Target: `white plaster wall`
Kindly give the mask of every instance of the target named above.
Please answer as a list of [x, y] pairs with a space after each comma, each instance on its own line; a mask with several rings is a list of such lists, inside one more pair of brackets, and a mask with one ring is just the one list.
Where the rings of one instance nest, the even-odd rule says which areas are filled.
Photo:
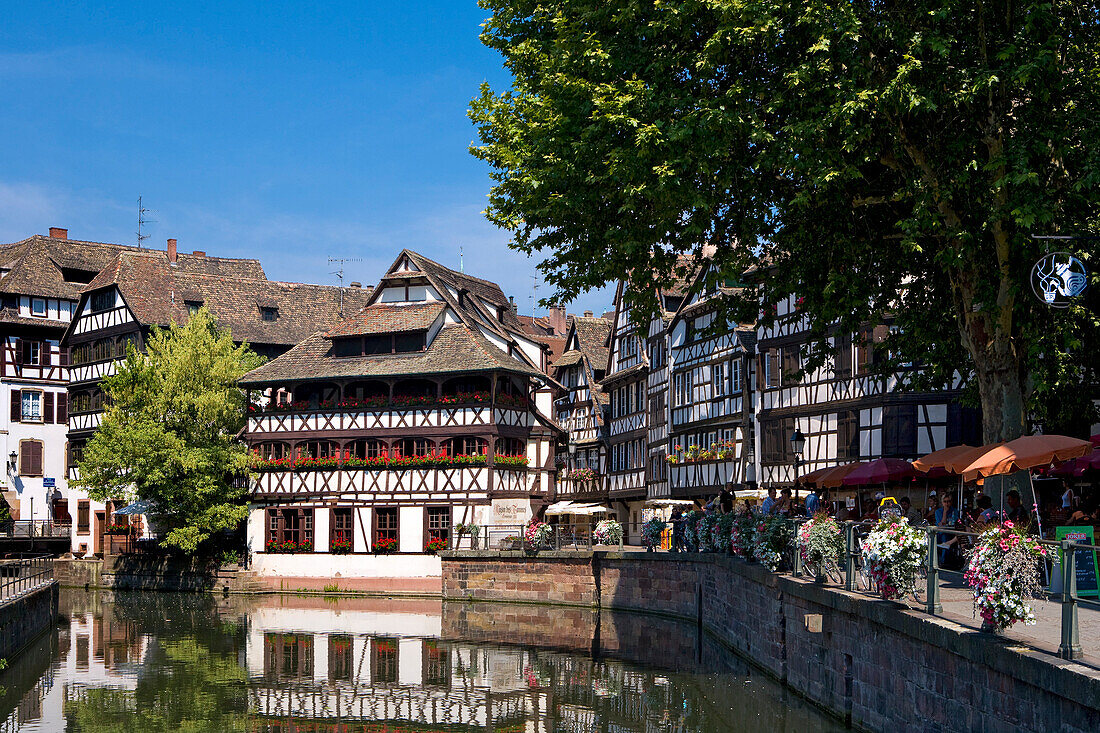
[[423, 679], [422, 665], [423, 647], [422, 640], [417, 638], [401, 638], [398, 642], [398, 680], [400, 684], [418, 687], [422, 685]]
[[424, 548], [424, 508], [417, 506], [412, 507], [399, 507], [399, 551], [421, 553]]
[[274, 554], [258, 553], [253, 555], [252, 568], [258, 575], [268, 577], [383, 578], [441, 577], [440, 557], [433, 555], [338, 555], [311, 553], [293, 554]]
[[331, 512], [325, 509], [314, 510], [314, 552], [323, 553], [328, 553], [330, 534], [330, 524]]

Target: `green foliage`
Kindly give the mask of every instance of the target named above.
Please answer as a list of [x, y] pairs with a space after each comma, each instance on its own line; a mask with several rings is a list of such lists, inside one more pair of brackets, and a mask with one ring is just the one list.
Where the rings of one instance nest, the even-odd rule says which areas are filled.
[[143, 354], [131, 346], [117, 373], [102, 382], [109, 401], [99, 428], [85, 449], [77, 483], [98, 500], [130, 501], [142, 498], [153, 502], [153, 519], [164, 530], [163, 543], [192, 554], [210, 535], [235, 528], [246, 516], [246, 488], [233, 486], [233, 477], [246, 473], [248, 465], [246, 449], [235, 437], [245, 423], [246, 395], [236, 386], [242, 375], [263, 361], [245, 346], [235, 347], [228, 331], [218, 330], [211, 315], [203, 308], [183, 326], [173, 325], [166, 330], [154, 329]]
[[[1086, 306], [1055, 313], [1031, 296], [1030, 266], [1047, 248], [1031, 234], [1086, 232], [1093, 226], [1098, 177], [1100, 12], [1095, 2], [972, 3], [961, 0], [915, 0], [905, 3], [821, 0], [480, 0], [492, 14], [482, 33], [483, 43], [501, 52], [514, 79], [511, 89], [497, 94], [486, 85], [470, 110], [482, 142], [471, 151], [493, 168], [488, 218], [513, 233], [515, 249], [549, 255], [540, 267], [559, 301], [629, 275], [632, 304], [654, 310], [654, 287], [683, 272], [681, 256], [714, 246], [712, 281], [735, 280], [754, 267], [761, 290], [728, 297], [728, 320], [773, 322], [771, 309], [756, 313], [757, 295], [769, 304], [797, 295], [817, 345], [808, 355], [810, 367], [831, 359], [826, 339], [834, 327], [859, 334], [867, 324], [894, 323], [896, 330], [875, 336], [874, 368], [885, 374], [910, 361], [922, 364], [925, 375], [909, 386], [943, 386], [957, 369], [974, 376], [970, 384], [984, 409], [986, 439], [1013, 438], [1025, 429], [1029, 404], [1095, 381], [1099, 322]], [[1068, 243], [1098, 272], [1095, 242]]]

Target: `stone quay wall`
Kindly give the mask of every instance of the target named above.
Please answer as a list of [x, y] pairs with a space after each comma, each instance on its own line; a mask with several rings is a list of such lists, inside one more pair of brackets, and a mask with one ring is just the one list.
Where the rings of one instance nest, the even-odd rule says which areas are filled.
[[54, 580], [40, 588], [4, 602], [0, 606], [0, 657], [9, 661], [44, 633], [55, 626], [58, 615], [59, 585]]
[[721, 555], [676, 555], [664, 553], [542, 552], [532, 558], [521, 553], [454, 551], [442, 555], [444, 600], [550, 604], [656, 614], [689, 621], [806, 698], [860, 728], [872, 730], [1094, 732], [1100, 730], [1100, 671], [1017, 646], [948, 621], [883, 601], [768, 572], [760, 566]]

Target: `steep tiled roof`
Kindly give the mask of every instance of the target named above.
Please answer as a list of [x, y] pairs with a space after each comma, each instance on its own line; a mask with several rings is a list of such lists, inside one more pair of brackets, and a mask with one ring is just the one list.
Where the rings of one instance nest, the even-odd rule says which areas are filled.
[[398, 304], [374, 303], [344, 320], [327, 334], [328, 337], [348, 336], [381, 333], [391, 333], [427, 330], [431, 326], [446, 307], [442, 301], [427, 301], [414, 303]]
[[[0, 267], [11, 270], [0, 280], [0, 292], [77, 300], [89, 278], [110, 265], [120, 253], [136, 253], [168, 261], [166, 253], [156, 250], [140, 249], [131, 246], [34, 235], [20, 242], [0, 246]], [[260, 262], [254, 259], [235, 259], [179, 254], [176, 269], [182, 272], [263, 279], [265, 275]]]
[[480, 322], [494, 330], [509, 330], [516, 334], [527, 334], [517, 315], [511, 310], [511, 303], [496, 283], [455, 271], [416, 252], [404, 249], [403, 253], [425, 274], [440, 283], [457, 291], [464, 290], [499, 309], [502, 314], [498, 320], [496, 314], [486, 314], [481, 305], [473, 302], [468, 298], [461, 304], [453, 304], [471, 319]]
[[608, 338], [611, 328], [611, 322], [603, 318], [574, 317], [573, 321], [581, 351], [585, 353], [591, 363], [602, 369], [608, 359]]
[[[162, 253], [150, 251], [128, 251], [120, 253], [84, 290], [89, 291], [112, 285], [116, 286], [139, 322], [146, 326], [185, 322], [188, 316], [188, 301], [199, 302], [208, 308], [220, 325], [230, 330], [235, 340], [258, 344], [294, 345], [321, 329], [329, 328], [340, 319], [341, 289], [336, 287], [279, 282], [231, 273], [234, 267], [224, 267], [224, 260], [202, 273], [199, 262], [193, 261], [184, 266], [173, 266]], [[343, 313], [361, 310], [371, 291], [358, 288], [343, 288]], [[261, 308], [277, 308], [276, 320], [264, 321]], [[256, 270], [246, 265], [239, 267], [242, 273]]]
[[259, 385], [301, 380], [412, 376], [416, 375], [502, 371], [538, 376], [541, 372], [511, 357], [484, 338], [459, 323], [443, 327], [424, 351], [415, 353], [350, 357], [332, 356], [332, 342], [321, 333], [315, 334], [274, 360], [246, 374], [241, 381], [246, 385]]

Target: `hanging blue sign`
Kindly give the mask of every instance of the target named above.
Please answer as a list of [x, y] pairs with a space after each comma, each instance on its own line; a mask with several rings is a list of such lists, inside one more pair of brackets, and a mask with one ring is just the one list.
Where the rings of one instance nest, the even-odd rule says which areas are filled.
[[1031, 271], [1031, 284], [1036, 297], [1051, 307], [1064, 308], [1072, 304], [1073, 300], [1083, 294], [1088, 285], [1088, 272], [1081, 260], [1068, 252], [1054, 252], [1046, 255], [1036, 262]]

